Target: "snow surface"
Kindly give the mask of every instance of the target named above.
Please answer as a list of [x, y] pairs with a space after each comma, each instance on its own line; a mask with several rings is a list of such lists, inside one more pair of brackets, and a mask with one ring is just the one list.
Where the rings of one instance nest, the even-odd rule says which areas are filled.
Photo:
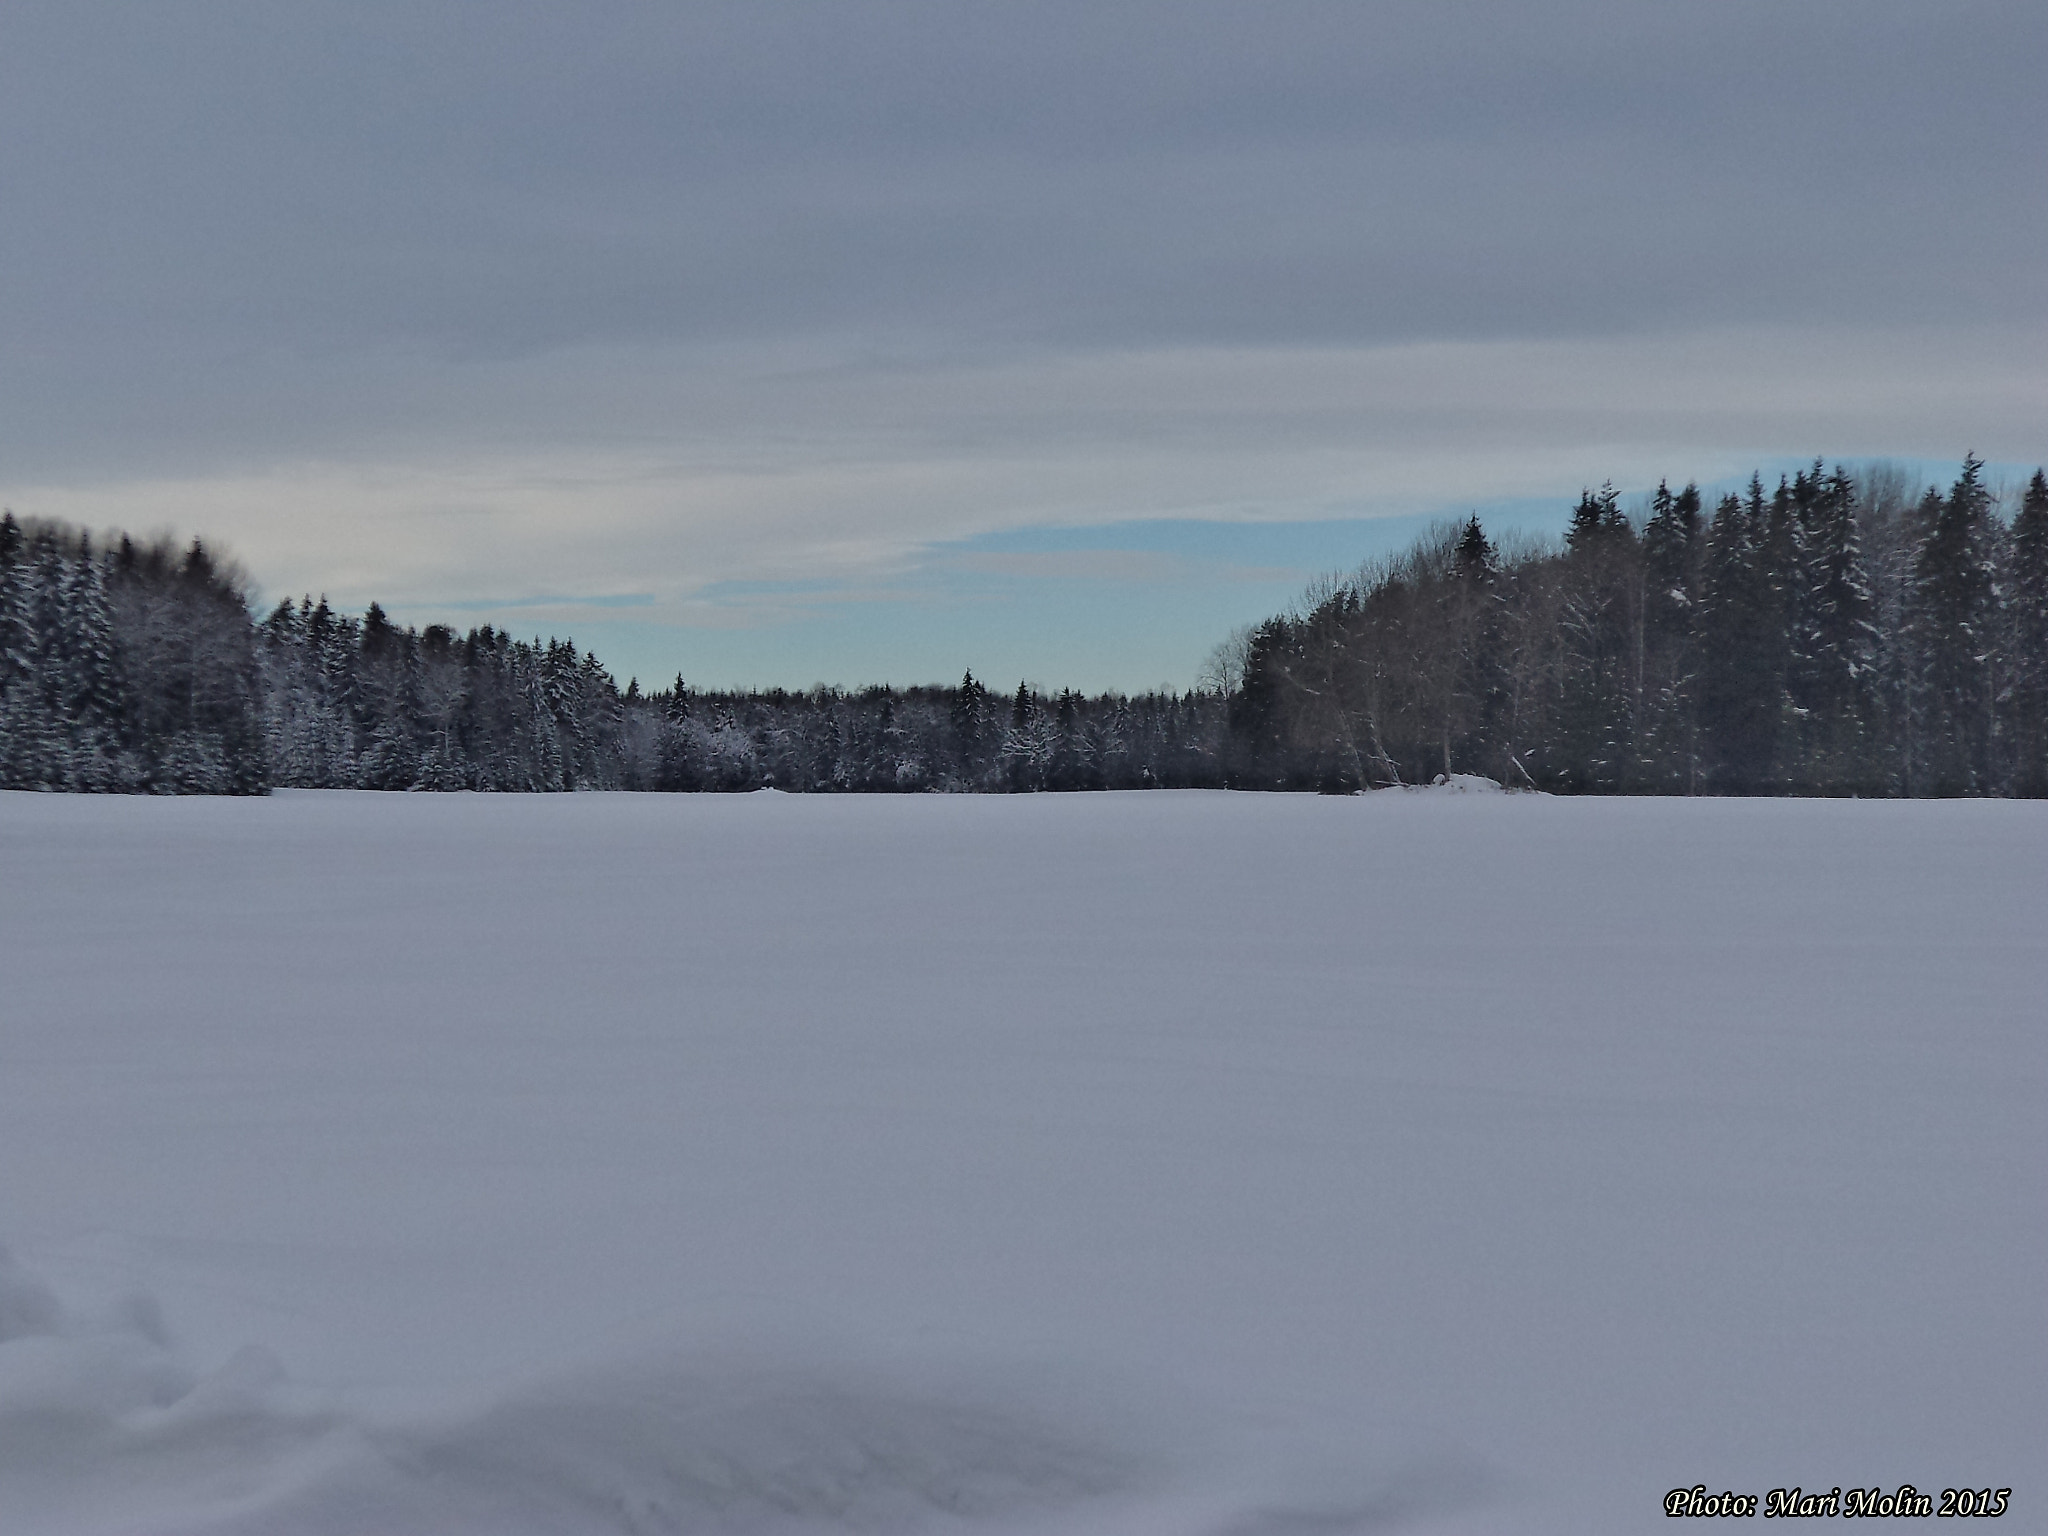
[[252, 802], [0, 796], [0, 1241], [0, 1532], [314, 1535], [814, 1530], [1601, 1533], [1658, 1529], [1670, 1487], [2013, 1486], [2007, 1530], [2048, 1530], [2048, 1042], [2048, 805], [1613, 801], [1454, 793], [1329, 798], [1157, 793], [1034, 797], [424, 797], [291, 792]]

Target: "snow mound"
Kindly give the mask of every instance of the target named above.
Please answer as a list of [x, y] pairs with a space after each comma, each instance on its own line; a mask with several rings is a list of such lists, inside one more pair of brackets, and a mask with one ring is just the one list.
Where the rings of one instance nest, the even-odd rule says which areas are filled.
[[925, 1391], [906, 1383], [739, 1360], [632, 1368], [545, 1384], [458, 1421], [382, 1428], [301, 1398], [267, 1350], [246, 1347], [209, 1375], [184, 1366], [146, 1299], [99, 1319], [72, 1318], [48, 1289], [0, 1252], [0, 1528], [73, 1536], [142, 1532], [181, 1536], [345, 1536], [368, 1529], [504, 1536], [546, 1533], [819, 1530], [912, 1531], [1040, 1516], [1126, 1490], [1138, 1476], [1137, 1459], [1084, 1432], [1060, 1433], [1025, 1406]]
[[246, 1347], [210, 1374], [183, 1365], [151, 1301], [139, 1297], [98, 1318], [78, 1318], [0, 1249], [0, 1528], [58, 1536], [358, 1536], [366, 1530], [435, 1532], [437, 1536], [567, 1536], [571, 1533], [1001, 1532], [1019, 1536], [1174, 1532], [1221, 1535], [1384, 1528], [1424, 1506], [1466, 1502], [1473, 1489], [1418, 1482], [1299, 1505], [1239, 1487], [1211, 1493], [1163, 1448], [1175, 1437], [1115, 1425], [1101, 1406], [987, 1375], [970, 1391], [951, 1374], [743, 1356], [648, 1363], [546, 1382], [467, 1415], [418, 1425], [376, 1426], [295, 1390], [268, 1350]]
[[281, 1501], [232, 1531], [337, 1536], [360, 1528], [427, 1529], [462, 1536], [541, 1531], [738, 1532], [802, 1530], [916, 1531], [1040, 1519], [1129, 1490], [1139, 1471], [1132, 1458], [1085, 1436], [1063, 1434], [1020, 1406], [931, 1395], [882, 1379], [843, 1377], [737, 1361], [612, 1371], [544, 1385], [460, 1423], [376, 1434], [375, 1455]]
[[243, 1503], [283, 1476], [303, 1477], [309, 1468], [345, 1453], [355, 1440], [343, 1419], [293, 1400], [277, 1362], [261, 1348], [244, 1348], [211, 1374], [194, 1372], [178, 1358], [152, 1298], [128, 1297], [100, 1316], [76, 1316], [0, 1249], [0, 1530], [103, 1532], [182, 1529], [181, 1521]]
[[1446, 776], [1439, 774], [1428, 786], [1411, 786], [1418, 791], [1427, 792], [1465, 794], [1502, 794], [1507, 792], [1502, 784], [1484, 776], [1460, 773]]

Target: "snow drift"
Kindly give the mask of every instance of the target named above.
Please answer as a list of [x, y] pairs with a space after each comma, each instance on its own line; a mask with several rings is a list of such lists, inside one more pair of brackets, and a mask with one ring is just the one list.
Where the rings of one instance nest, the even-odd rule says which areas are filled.
[[1049, 1383], [985, 1367], [973, 1384], [952, 1370], [838, 1360], [743, 1352], [587, 1371], [520, 1389], [483, 1409], [411, 1423], [372, 1424], [296, 1391], [270, 1352], [250, 1345], [207, 1374], [183, 1363], [153, 1302], [134, 1296], [102, 1318], [72, 1318], [48, 1289], [0, 1253], [0, 1529], [273, 1536], [347, 1536], [367, 1529], [490, 1536], [548, 1532], [1051, 1530], [1236, 1532], [1354, 1528], [1432, 1493], [1412, 1474], [1404, 1486], [1353, 1491], [1350, 1509], [1247, 1507], [1242, 1490], [1209, 1489], [1172, 1436]]

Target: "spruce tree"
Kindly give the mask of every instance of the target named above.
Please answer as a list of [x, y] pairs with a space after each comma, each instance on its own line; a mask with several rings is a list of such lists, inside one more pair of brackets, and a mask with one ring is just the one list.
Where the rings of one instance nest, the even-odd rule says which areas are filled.
[[70, 787], [70, 726], [67, 714], [67, 671], [64, 643], [68, 623], [65, 608], [70, 566], [56, 530], [44, 525], [30, 538], [26, 562], [26, 608], [29, 636], [25, 674], [17, 686], [28, 708], [13, 722], [20, 739], [14, 744], [15, 780], [22, 787], [56, 791]]
[[61, 708], [69, 726], [72, 785], [76, 788], [97, 791], [127, 787], [117, 755], [120, 709], [114, 650], [113, 619], [105, 588], [104, 570], [87, 536], [81, 535], [73, 560], [61, 607], [64, 627], [60, 645], [63, 671]]
[[25, 556], [26, 539], [12, 512], [0, 513], [0, 699], [4, 697], [15, 680], [27, 672], [31, 637]]
[[1764, 508], [1760, 482], [1753, 479], [1747, 503], [1731, 495], [1722, 499], [1708, 532], [1701, 624], [1702, 669], [1699, 707], [1702, 747], [1713, 788], [1736, 794], [1765, 793], [1775, 789], [1785, 681], [1779, 668], [1782, 610], [1763, 560]]
[[26, 557], [26, 537], [11, 512], [0, 513], [0, 788], [28, 787], [30, 744], [40, 706], [33, 695], [34, 645], [30, 598], [31, 574]]
[[1916, 735], [1920, 768], [1917, 793], [1939, 795], [1980, 794], [1991, 790], [1993, 699], [1991, 695], [1994, 581], [1991, 496], [1982, 483], [1982, 462], [1970, 454], [1948, 496], [1934, 503], [1932, 522], [1916, 553], [1914, 572], [1914, 637], [1921, 655], [1921, 684]]
[[1699, 593], [1704, 541], [1701, 524], [1701, 495], [1693, 483], [1675, 495], [1660, 481], [1642, 537], [1643, 573], [1643, 642], [1645, 653], [1644, 720], [1639, 740], [1648, 787], [1669, 792], [1697, 792], [1700, 781], [1697, 712]]
[[1638, 771], [1636, 732], [1642, 681], [1640, 644], [1642, 572], [1638, 542], [1610, 483], [1598, 495], [1583, 493], [1567, 535], [1568, 550], [1561, 618], [1558, 770], [1566, 787], [1624, 793], [1637, 787]]
[[2048, 796], [2048, 478], [2037, 468], [2026, 489], [2008, 541], [2006, 591], [2008, 645], [2007, 684], [2012, 769], [2011, 792], [2032, 797]]
[[1841, 469], [1823, 479], [1816, 463], [1802, 507], [1803, 524], [1804, 596], [1794, 648], [1793, 701], [1799, 712], [1805, 787], [1840, 793], [1873, 792], [1882, 786], [1882, 770], [1873, 743], [1877, 639], [1874, 621], [1875, 599], [1862, 563], [1854, 481]]
[[1436, 706], [1441, 740], [1441, 771], [1448, 775], [1463, 768], [1506, 777], [1493, 745], [1499, 734], [1507, 690], [1497, 548], [1484, 532], [1476, 515], [1470, 516], [1457, 540], [1448, 577], [1438, 584], [1442, 640], [1448, 666], [1439, 665], [1439, 701]]
[[949, 711], [953, 745], [951, 754], [954, 773], [964, 780], [976, 780], [984, 769], [989, 706], [988, 690], [967, 670], [954, 694]]

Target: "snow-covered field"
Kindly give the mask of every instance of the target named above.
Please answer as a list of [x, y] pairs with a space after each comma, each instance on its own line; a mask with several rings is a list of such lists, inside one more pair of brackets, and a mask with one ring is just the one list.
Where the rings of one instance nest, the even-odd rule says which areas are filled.
[[0, 1531], [328, 1535], [819, 1529], [1077, 1532], [1637, 1532], [1660, 1528], [1667, 1489], [2012, 1486], [2006, 1530], [2048, 1526], [2048, 805], [1557, 800], [1422, 792], [1341, 799], [1183, 794], [998, 798], [420, 797], [298, 793], [245, 802], [0, 796], [0, 1243]]

